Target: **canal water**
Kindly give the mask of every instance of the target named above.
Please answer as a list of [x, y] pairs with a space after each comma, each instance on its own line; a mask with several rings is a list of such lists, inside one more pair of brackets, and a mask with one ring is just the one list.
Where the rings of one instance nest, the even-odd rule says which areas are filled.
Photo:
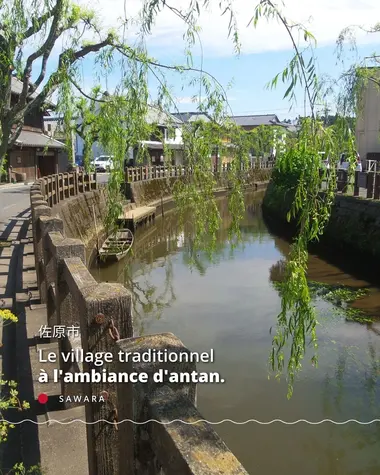
[[[275, 325], [280, 306], [278, 282], [281, 278], [282, 263], [289, 250], [289, 243], [268, 230], [261, 212], [262, 193], [247, 196], [246, 215], [241, 223], [242, 243], [232, 250], [227, 232], [231, 221], [225, 199], [219, 202], [223, 222], [218, 237], [218, 246], [213, 258], [202, 252], [192, 253], [192, 235], [191, 216], [180, 226], [175, 212], [168, 213], [151, 228], [137, 232], [134, 256], [106, 268], [93, 268], [93, 274], [99, 280], [124, 283], [133, 293], [136, 334], [174, 332], [190, 350], [200, 352], [214, 350], [216, 361], [212, 364], [198, 364], [198, 370], [219, 372], [225, 380], [224, 384], [198, 384], [198, 409], [207, 420], [217, 422], [227, 419], [234, 421], [215, 425], [215, 429], [242, 463], [250, 474], [313, 475], [378, 475], [380, 471], [380, 422], [366, 423], [380, 418], [380, 290], [360, 269], [348, 271], [313, 254], [309, 260], [309, 279], [317, 290], [313, 301], [318, 315], [319, 363], [317, 368], [310, 363], [311, 353], [306, 354], [301, 372], [295, 384], [293, 397], [288, 401], [286, 379], [276, 380], [267, 367], [271, 343], [270, 328]], [[355, 301], [348, 304], [333, 290], [336, 285], [347, 286], [350, 291], [365, 290]], [[302, 422], [292, 425], [272, 421], [277, 419], [290, 423], [302, 418], [314, 424]], [[341, 425], [328, 422], [318, 423], [325, 419], [331, 419]], [[343, 423], [351, 418], [360, 422]], [[249, 418], [258, 421], [245, 423]], [[351, 258], [347, 255], [343, 263]]]

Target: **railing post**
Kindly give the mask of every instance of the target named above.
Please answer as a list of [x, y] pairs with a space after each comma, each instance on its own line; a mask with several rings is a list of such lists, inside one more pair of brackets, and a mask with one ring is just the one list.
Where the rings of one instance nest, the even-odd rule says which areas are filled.
[[353, 195], [355, 196], [359, 196], [359, 171], [355, 171], [354, 184], [354, 190]]
[[41, 234], [39, 224], [39, 218], [43, 216], [51, 216], [52, 209], [44, 202], [46, 204], [40, 204], [40, 202], [36, 202], [32, 204], [32, 221], [34, 245], [35, 263], [37, 282], [38, 287], [40, 290], [41, 303], [46, 303], [45, 298], [44, 287], [45, 275], [44, 277], [43, 258], [43, 248]]
[[78, 195], [80, 191], [79, 189], [78, 176], [79, 174], [76, 170], [74, 173], [73, 171], [74, 188], [74, 195]]
[[367, 175], [367, 192], [366, 197], [370, 199], [371, 198], [373, 198], [373, 194], [374, 178], [374, 174], [373, 172], [369, 172]]
[[[105, 283], [97, 284], [80, 258], [69, 258], [64, 260], [64, 268], [63, 277], [66, 282], [71, 295], [78, 307], [78, 317], [80, 316], [81, 335], [83, 352], [113, 353], [116, 348], [116, 341], [133, 335], [131, 308], [131, 295], [123, 285]], [[114, 425], [104, 422], [99, 422], [95, 424], [86, 424], [87, 433], [89, 468], [89, 474], [106, 475], [119, 473], [118, 456], [118, 431]], [[94, 422], [102, 420], [113, 421], [118, 409], [115, 384], [98, 382], [94, 382], [90, 385], [86, 384], [84, 389], [90, 401], [86, 406], [86, 422]], [[106, 403], [95, 404], [91, 402], [92, 396], [98, 396], [106, 391], [108, 395]], [[115, 371], [115, 361], [111, 362], [105, 362], [101, 369], [105, 369], [108, 374]], [[89, 372], [93, 368], [89, 363], [83, 362], [83, 372]]]
[[380, 174], [378, 173], [376, 173], [375, 176], [375, 181], [374, 194], [373, 198], [376, 200], [378, 200], [380, 197]]
[[57, 319], [54, 317], [56, 313], [56, 305], [55, 298], [51, 296], [55, 294], [55, 279], [57, 274], [56, 267], [53, 262], [48, 244], [48, 233], [53, 232], [58, 232], [63, 233], [64, 231], [63, 221], [59, 218], [55, 218], [50, 216], [40, 216], [37, 222], [37, 227], [38, 225], [42, 246], [42, 253], [43, 259], [40, 261], [43, 268], [41, 273], [42, 275], [40, 287], [40, 293], [41, 301], [46, 303], [47, 307], [48, 325], [54, 325], [58, 323]]
[[[169, 385], [176, 393], [184, 395], [194, 404], [196, 399], [196, 383], [170, 384], [166, 375], [161, 383], [154, 382], [152, 376], [160, 370], [177, 373], [190, 373], [197, 370], [195, 362], [159, 363], [142, 363], [122, 362], [118, 361], [117, 371], [130, 374], [135, 371], [139, 373], [143, 372], [148, 374], [148, 382], [135, 384], [130, 383], [117, 385], [118, 401], [118, 414], [119, 420], [129, 419], [138, 422], [143, 422], [149, 419], [147, 404], [154, 391], [165, 385]], [[117, 475], [129, 474], [138, 475], [156, 473], [156, 462], [150, 443], [149, 434], [149, 425], [139, 425], [128, 423], [119, 425], [119, 462], [120, 472], [113, 472]], [[122, 340], [116, 344], [116, 352], [123, 354], [127, 352], [135, 354], [142, 354], [149, 349], [153, 349], [157, 351], [166, 350], [171, 353], [185, 354], [190, 352], [177, 337], [169, 333], [165, 334], [153, 335]]]
[[70, 196], [69, 187], [69, 175], [67, 172], [63, 174], [63, 199]]
[[55, 177], [55, 204], [58, 204], [60, 201], [59, 181], [59, 174], [56, 174]]

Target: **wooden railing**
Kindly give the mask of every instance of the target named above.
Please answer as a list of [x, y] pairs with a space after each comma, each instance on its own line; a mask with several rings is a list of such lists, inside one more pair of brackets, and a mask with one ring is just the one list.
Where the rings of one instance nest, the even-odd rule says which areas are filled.
[[[160, 178], [175, 177], [191, 175], [193, 171], [192, 167], [187, 167], [180, 165], [174, 166], [149, 166], [127, 167], [125, 173], [125, 181], [129, 183]], [[241, 171], [253, 169], [270, 169], [274, 167], [275, 163], [273, 160], [260, 160], [247, 167], [245, 166], [241, 166]], [[218, 167], [212, 168], [213, 173], [226, 173], [231, 170], [232, 167], [230, 163], [223, 164]]]
[[[58, 325], [65, 328], [75, 325], [80, 328], [80, 338], [72, 339], [66, 330], [66, 337], [59, 340], [59, 352], [64, 353], [80, 347], [85, 352], [114, 354], [113, 361], [105, 362], [101, 367], [101, 371], [129, 374], [134, 373], [147, 373], [149, 377], [146, 383], [67, 383], [61, 377], [61, 393], [64, 397], [81, 394], [88, 397], [85, 401], [88, 463], [90, 475], [164, 474], [169, 475], [216, 475], [222, 473], [228, 475], [247, 475], [246, 471], [207, 422], [193, 423], [204, 419], [195, 406], [196, 383], [172, 384], [168, 378], [171, 373], [184, 374], [196, 371], [196, 364], [182, 361], [162, 363], [146, 362], [142, 363], [120, 362], [117, 356], [120, 352], [142, 353], [147, 350], [191, 353], [174, 334], [162, 334], [133, 338], [133, 330], [131, 293], [121, 284], [97, 283], [86, 266], [85, 246], [81, 240], [65, 238], [63, 221], [57, 217], [48, 202], [60, 193], [60, 187], [54, 188], [51, 184], [59, 181], [40, 179], [31, 188], [31, 202], [37, 277], [40, 291], [41, 302], [47, 305], [47, 327]], [[76, 362], [68, 368], [59, 367], [66, 373], [89, 372], [93, 368], [90, 364]], [[66, 181], [64, 186], [74, 193], [78, 190], [77, 178], [71, 177], [75, 182]], [[161, 370], [166, 375], [160, 383], [154, 382], [151, 376]], [[101, 395], [106, 395], [106, 402], [96, 403], [92, 402]], [[128, 420], [136, 421], [144, 424], [131, 424]], [[158, 422], [144, 423], [152, 419]]]
[[69, 173], [61, 173], [40, 178], [37, 182], [41, 184], [41, 192], [43, 199], [47, 201], [50, 207], [67, 198], [89, 191], [95, 190], [97, 187], [96, 173], [71, 172]]
[[[380, 199], [380, 172], [362, 172], [356, 171], [350, 181], [349, 178], [349, 174], [347, 170], [338, 170], [337, 174], [336, 189], [337, 193], [350, 194], [353, 196], [360, 197], [358, 196], [376, 200]], [[325, 186], [322, 186], [322, 191], [324, 190]]]

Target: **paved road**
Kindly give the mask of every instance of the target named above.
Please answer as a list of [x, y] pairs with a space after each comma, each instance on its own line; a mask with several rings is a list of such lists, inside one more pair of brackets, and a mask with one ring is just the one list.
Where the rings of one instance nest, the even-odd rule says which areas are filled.
[[100, 183], [108, 183], [109, 173], [98, 173], [97, 176], [97, 182]]
[[30, 207], [30, 185], [19, 184], [21, 185], [4, 186], [0, 186], [0, 236], [6, 226], [7, 226], [9, 218], [16, 216]]
[[[16, 216], [23, 211], [30, 207], [30, 197], [29, 193], [30, 189], [30, 185], [21, 184], [19, 185], [14, 185], [10, 186], [4, 185], [0, 186], [0, 236], [6, 226], [7, 226], [9, 218]], [[98, 173], [97, 178], [99, 183], [107, 183], [109, 177], [109, 173]]]

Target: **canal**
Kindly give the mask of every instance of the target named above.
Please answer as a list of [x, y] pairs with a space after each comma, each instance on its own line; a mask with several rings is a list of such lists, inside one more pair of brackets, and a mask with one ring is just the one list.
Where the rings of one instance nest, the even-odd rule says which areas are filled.
[[[197, 365], [200, 371], [218, 371], [225, 380], [225, 384], [198, 384], [198, 407], [203, 416], [210, 421], [232, 420], [239, 423], [226, 422], [213, 426], [250, 474], [313, 475], [371, 475], [380, 473], [380, 423], [364, 424], [380, 416], [380, 288], [362, 269], [350, 269], [312, 254], [309, 260], [309, 278], [318, 317], [319, 363], [315, 368], [310, 362], [311, 353], [306, 356], [291, 399], [287, 399], [287, 385], [284, 377], [277, 381], [267, 367], [271, 343], [270, 327], [275, 326], [280, 307], [279, 288], [284, 260], [289, 249], [289, 242], [268, 230], [261, 212], [262, 193], [247, 195], [246, 213], [241, 225], [242, 243], [232, 249], [227, 230], [231, 222], [225, 198], [219, 202], [223, 222], [218, 237], [217, 249], [212, 258], [204, 252], [193, 253], [191, 215], [181, 227], [174, 212], [168, 213], [151, 228], [137, 232], [133, 256], [107, 268], [93, 268], [92, 272], [98, 280], [123, 283], [133, 292], [135, 334], [174, 332], [190, 350], [202, 352], [214, 349], [215, 363]], [[289, 425], [278, 422], [268, 423], [275, 419], [290, 422], [305, 419], [314, 423], [327, 419], [339, 422], [355, 419], [361, 423], [351, 422], [339, 425], [328, 422], [312, 425], [305, 422]], [[249, 418], [258, 421], [245, 423]], [[351, 257], [345, 256], [342, 264]]]

